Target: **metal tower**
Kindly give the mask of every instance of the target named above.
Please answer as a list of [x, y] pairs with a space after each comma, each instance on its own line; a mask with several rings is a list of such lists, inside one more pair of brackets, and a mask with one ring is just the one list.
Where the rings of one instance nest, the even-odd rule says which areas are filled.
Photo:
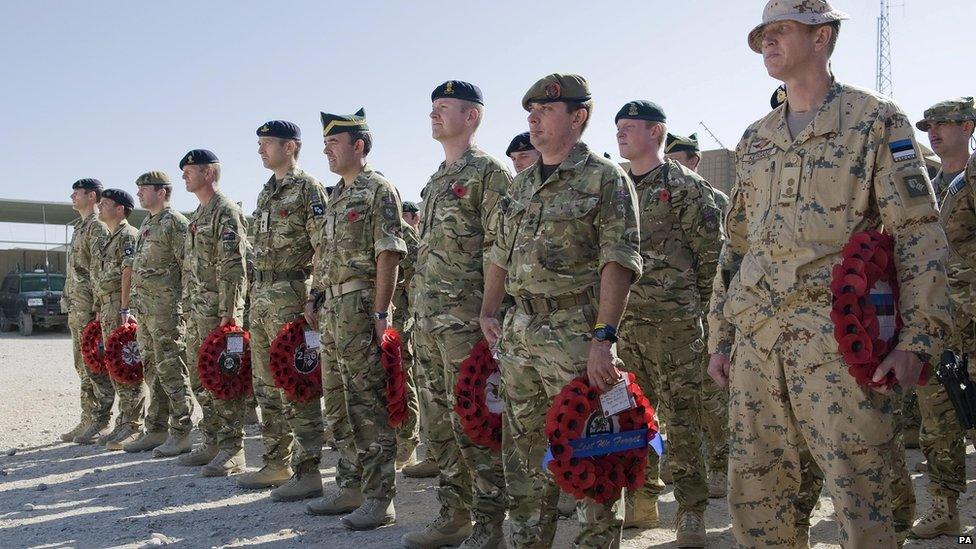
[[888, 0], [880, 0], [880, 14], [878, 18], [877, 33], [877, 55], [876, 88], [878, 92], [886, 96], [892, 96], [893, 92], [891, 69], [891, 61], [889, 4]]

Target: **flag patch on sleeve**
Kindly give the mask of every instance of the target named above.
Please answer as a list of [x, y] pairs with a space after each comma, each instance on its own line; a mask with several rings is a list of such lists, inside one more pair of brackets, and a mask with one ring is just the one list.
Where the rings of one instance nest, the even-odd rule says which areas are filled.
[[915, 148], [910, 138], [897, 141], [891, 142], [889, 146], [893, 159], [896, 162], [906, 161], [916, 158]]

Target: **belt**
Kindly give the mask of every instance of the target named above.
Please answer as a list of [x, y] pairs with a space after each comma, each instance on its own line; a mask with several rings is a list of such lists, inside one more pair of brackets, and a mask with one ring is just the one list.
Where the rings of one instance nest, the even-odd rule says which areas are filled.
[[330, 286], [324, 289], [321, 294], [323, 299], [330, 299], [344, 295], [352, 292], [374, 287], [373, 286], [373, 282], [365, 280], [353, 280], [341, 284]]
[[541, 297], [531, 299], [520, 297], [515, 298], [517, 310], [530, 315], [544, 314], [592, 303], [595, 299], [595, 293], [592, 286], [580, 293], [560, 296], [551, 298]]
[[253, 278], [255, 282], [261, 283], [266, 282], [289, 281], [305, 281], [309, 276], [308, 271], [299, 270], [289, 271], [269, 271], [253, 270]]

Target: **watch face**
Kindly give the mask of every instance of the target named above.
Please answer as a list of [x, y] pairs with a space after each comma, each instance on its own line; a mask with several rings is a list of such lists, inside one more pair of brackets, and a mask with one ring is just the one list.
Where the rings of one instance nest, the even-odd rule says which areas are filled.
[[607, 335], [606, 333], [606, 329], [604, 328], [600, 328], [594, 331], [594, 337], [598, 340], [605, 340]]

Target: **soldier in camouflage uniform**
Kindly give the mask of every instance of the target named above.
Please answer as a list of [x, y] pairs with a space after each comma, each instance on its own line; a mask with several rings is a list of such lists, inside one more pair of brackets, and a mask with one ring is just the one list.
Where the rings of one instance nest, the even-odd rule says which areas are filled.
[[[654, 407], [668, 424], [667, 448], [678, 503], [677, 538], [678, 547], [702, 547], [706, 542], [703, 513], [708, 501], [703, 455], [702, 396], [704, 348], [702, 320], [711, 292], [711, 284], [722, 242], [721, 211], [716, 205], [709, 184], [674, 160], [663, 160], [661, 153], [666, 134], [666, 117], [661, 107], [651, 101], [632, 101], [623, 106], [615, 117], [620, 155], [630, 161], [629, 175], [638, 191], [644, 272], [632, 292], [622, 324], [619, 352], [627, 370], [634, 372], [643, 391], [654, 389]], [[644, 487], [627, 495], [624, 527], [654, 528], [659, 525], [657, 498], [663, 486], [659, 479], [657, 457], [652, 450]]]
[[[108, 189], [102, 192], [98, 217], [106, 224], [109, 233], [99, 241], [94, 257], [92, 273], [96, 300], [101, 303], [99, 318], [101, 326], [103, 341], [107, 341], [111, 333], [124, 322], [131, 322], [129, 303], [131, 284], [131, 258], [134, 253], [138, 230], [126, 221], [134, 206], [134, 200], [127, 192], [117, 189]], [[125, 445], [141, 438], [147, 392], [144, 380], [134, 385], [111, 380], [118, 400], [119, 416], [115, 428], [111, 433], [100, 438], [98, 442], [110, 450], [122, 450]]]
[[[710, 381], [707, 374], [708, 355], [702, 359], [702, 370], [704, 374], [702, 392], [702, 422], [705, 427], [706, 465], [708, 476], [708, 489], [710, 498], [724, 498], [727, 492], [728, 438], [728, 389]], [[701, 152], [696, 133], [686, 137], [668, 133], [665, 142], [665, 158], [674, 160], [696, 173], [701, 160]], [[728, 209], [729, 199], [725, 193], [706, 182], [716, 206], [723, 215]]]
[[[976, 215], [970, 182], [964, 172], [969, 155], [969, 145], [976, 123], [976, 104], [971, 96], [941, 102], [926, 110], [923, 119], [916, 124], [919, 129], [927, 132], [932, 148], [940, 157], [942, 168], [933, 181], [937, 197], [941, 198], [940, 219], [948, 239], [950, 254], [947, 264], [955, 330], [950, 348], [976, 358], [976, 330], [973, 325], [976, 314], [973, 298], [973, 286], [976, 281], [976, 248], [973, 243]], [[944, 386], [934, 381], [916, 388], [918, 407], [921, 416], [919, 442], [927, 460], [927, 472], [930, 480], [928, 488], [932, 496], [933, 506], [912, 529], [912, 536], [925, 539], [945, 535], [958, 535], [961, 531], [957, 505], [958, 495], [966, 489], [965, 447], [964, 434]]]
[[132, 311], [138, 322], [137, 338], [144, 367], [144, 376], [150, 393], [145, 436], [122, 448], [128, 453], [154, 450], [153, 457], [172, 457], [189, 451], [192, 407], [189, 378], [185, 359], [185, 327], [182, 317], [182, 269], [175, 267], [181, 262], [189, 223], [185, 216], [170, 206], [172, 187], [169, 177], [161, 171], [152, 171], [141, 175], [136, 181], [140, 205], [150, 211], [139, 230], [134, 254], [126, 261], [132, 268]]
[[386, 373], [381, 363], [379, 343], [387, 326], [391, 302], [397, 281], [398, 263], [407, 250], [402, 235], [401, 204], [397, 189], [365, 161], [373, 142], [362, 109], [354, 115], [342, 116], [322, 113], [323, 133], [330, 170], [342, 177], [326, 205], [322, 252], [318, 256], [314, 274], [314, 290], [304, 313], [314, 325], [317, 308], [322, 338], [323, 385], [326, 419], [332, 429], [341, 455], [336, 474], [337, 491], [307, 506], [311, 514], [339, 514], [353, 511], [340, 520], [345, 527], [356, 530], [371, 529], [394, 522], [396, 434], [389, 424], [385, 395]]
[[507, 503], [501, 455], [472, 442], [464, 432], [458, 415], [453, 412], [454, 388], [461, 363], [483, 337], [478, 322], [484, 282], [485, 253], [494, 243], [499, 202], [512, 178], [502, 163], [476, 147], [474, 137], [483, 116], [484, 100], [479, 87], [463, 81], [448, 81], [435, 88], [431, 95], [432, 109], [430, 116], [433, 136], [443, 146], [446, 157], [420, 194], [424, 200], [416, 276], [411, 292], [412, 313], [416, 324], [415, 343], [427, 384], [422, 394], [428, 407], [428, 446], [440, 469], [438, 496], [441, 508], [437, 518], [423, 530], [406, 534], [400, 541], [410, 549], [425, 549], [460, 543], [463, 548], [493, 548], [504, 544], [503, 524]]
[[[511, 545], [517, 547], [550, 547], [555, 533], [558, 488], [541, 464], [548, 444], [543, 430], [551, 400], [574, 376], [587, 375], [590, 384], [604, 392], [620, 378], [622, 362], [615, 355], [616, 326], [620, 323], [631, 283], [639, 278], [642, 268], [636, 189], [621, 168], [591, 151], [580, 139], [593, 108], [588, 86], [584, 78], [571, 74], [552, 74], [536, 82], [523, 97], [533, 146], [541, 153], [540, 162], [517, 175], [508, 192], [505, 211], [501, 212], [497, 239], [490, 253], [480, 325], [490, 345], [497, 345], [504, 396], [505, 440], [513, 443], [503, 447], [505, 475], [510, 498]], [[577, 508], [582, 527], [574, 542], [579, 547], [606, 547], [620, 544], [623, 522], [616, 517], [616, 502], [601, 504], [586, 498]], [[502, 326], [497, 316], [506, 291], [516, 299]]]
[[422, 379], [414, 357], [412, 339], [413, 320], [409, 310], [408, 287], [414, 274], [420, 236], [408, 220], [412, 215], [419, 220], [418, 207], [411, 202], [403, 202], [401, 216], [404, 222], [403, 237], [408, 251], [399, 264], [399, 278], [393, 298], [393, 327], [401, 334], [403, 365], [408, 374], [406, 380], [407, 416], [397, 428], [397, 451], [396, 470], [415, 471], [418, 465], [416, 449], [420, 442], [421, 430], [421, 406], [426, 407], [426, 401], [421, 402], [418, 393], [418, 381]]
[[271, 344], [284, 324], [300, 319], [308, 293], [308, 279], [311, 274], [313, 254], [318, 253], [326, 202], [325, 190], [316, 179], [296, 166], [301, 146], [300, 128], [292, 122], [274, 120], [263, 124], [257, 131], [259, 143], [258, 151], [264, 166], [274, 172], [261, 191], [254, 214], [254, 265], [249, 324], [254, 391], [262, 412], [262, 432], [265, 448], [262, 469], [238, 477], [238, 485], [247, 489], [275, 487], [270, 496], [277, 501], [293, 501], [322, 495], [322, 482], [319, 466], [324, 438], [324, 427], [320, 398], [290, 403], [274, 382], [269, 364]]
[[90, 444], [108, 432], [114, 398], [114, 389], [108, 374], [94, 374], [84, 363], [81, 352], [81, 332], [98, 314], [100, 304], [96, 304], [92, 276], [92, 262], [97, 242], [108, 233], [105, 224], [98, 219], [98, 202], [101, 196], [102, 184], [96, 179], [87, 178], [76, 181], [72, 186], [71, 198], [73, 207], [81, 217], [74, 227], [69, 248], [65, 286], [61, 300], [62, 311], [68, 313], [68, 323], [72, 339], [73, 359], [76, 372], [80, 379], [81, 418], [78, 424], [60, 437], [62, 441]]
[[201, 476], [223, 476], [244, 471], [243, 430], [247, 397], [242, 396], [229, 400], [217, 399], [202, 387], [197, 362], [198, 352], [205, 338], [218, 326], [241, 325], [246, 281], [245, 267], [247, 222], [240, 208], [217, 188], [221, 173], [219, 160], [212, 151], [196, 148], [184, 155], [179, 164], [188, 191], [195, 194], [200, 203], [191, 216], [184, 250], [187, 304], [190, 313], [187, 328], [187, 345], [188, 367], [192, 389], [202, 409], [203, 416], [198, 425], [204, 441], [192, 451], [178, 458], [178, 464], [186, 466], [203, 466]]
[[894, 410], [899, 401], [883, 391], [859, 386], [839, 353], [831, 319], [831, 271], [853, 233], [884, 228], [893, 238], [900, 289], [900, 313], [904, 324], [896, 345], [874, 373], [875, 382], [891, 371], [905, 390], [914, 386], [924, 363], [940, 351], [950, 325], [946, 277], [942, 264], [947, 249], [934, 198], [910, 124], [900, 109], [887, 98], [834, 81], [828, 67], [840, 21], [848, 17], [822, 0], [771, 0], [764, 9], [763, 22], [749, 33], [750, 48], [763, 54], [769, 75], [785, 82], [790, 92], [787, 103], [747, 128], [737, 149], [736, 182], [726, 223], [728, 234], [713, 286], [709, 317], [710, 375], [723, 385], [731, 372], [730, 419], [729, 503], [736, 540], [746, 546], [794, 546], [806, 534], [796, 531], [794, 502], [801, 487], [802, 451], [807, 447], [829, 486], [844, 547], [896, 547], [900, 542], [895, 533], [892, 482], [903, 470], [904, 453], [895, 446]]

